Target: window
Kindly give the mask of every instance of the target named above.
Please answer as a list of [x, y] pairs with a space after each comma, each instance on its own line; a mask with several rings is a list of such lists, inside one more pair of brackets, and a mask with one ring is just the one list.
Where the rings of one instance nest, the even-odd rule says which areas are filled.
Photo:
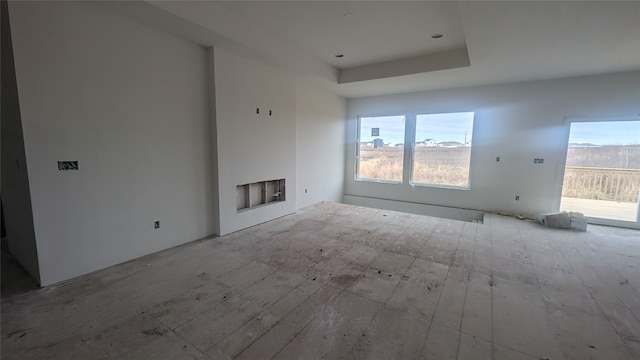
[[[460, 112], [458, 113], [428, 114], [375, 117], [360, 117], [358, 121], [358, 142], [356, 158], [356, 179], [398, 183], [408, 183], [446, 187], [469, 188], [470, 166], [474, 112]], [[413, 139], [412, 147], [405, 148], [404, 138]], [[409, 168], [404, 168], [405, 155], [411, 162]]]
[[455, 113], [420, 115], [416, 115], [415, 138], [412, 179], [412, 183], [462, 187], [469, 188], [469, 174], [474, 112], [463, 112]]
[[403, 174], [405, 128], [405, 116], [387, 116], [385, 117], [363, 117], [359, 118], [357, 159], [356, 164], [356, 177], [360, 179], [395, 182], [402, 182]]

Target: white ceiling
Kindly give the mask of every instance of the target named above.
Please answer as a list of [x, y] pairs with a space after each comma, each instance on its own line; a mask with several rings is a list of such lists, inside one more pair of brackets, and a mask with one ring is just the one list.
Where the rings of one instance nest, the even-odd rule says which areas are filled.
[[[397, 59], [417, 55], [444, 51], [465, 46], [464, 34], [459, 19], [457, 2], [393, 1], [306, 1], [302, 2], [282, 1], [227, 1], [219, 3], [225, 7], [305, 49], [324, 61], [338, 68], [355, 66]], [[436, 33], [446, 35], [439, 39], [434, 39], [430, 36]], [[335, 54], [343, 54], [344, 58], [336, 58]]]
[[[347, 97], [355, 97], [573, 76], [633, 70], [640, 70], [640, 1], [472, 1], [468, 2], [390, 1], [184, 1], [147, 1], [111, 2], [107, 5], [145, 23], [159, 27], [200, 44], [226, 47], [301, 75], [315, 78], [334, 92]], [[389, 67], [402, 66], [405, 57], [430, 61], [428, 57], [414, 57], [420, 54], [436, 54], [453, 49], [464, 50], [465, 46], [471, 66], [425, 66], [425, 72], [401, 76], [383, 77], [343, 84], [338, 83], [339, 73], [363, 65], [381, 73], [389, 73]], [[442, 33], [444, 38], [436, 40], [430, 38], [431, 33]], [[344, 59], [334, 58], [336, 53], [344, 53]]]

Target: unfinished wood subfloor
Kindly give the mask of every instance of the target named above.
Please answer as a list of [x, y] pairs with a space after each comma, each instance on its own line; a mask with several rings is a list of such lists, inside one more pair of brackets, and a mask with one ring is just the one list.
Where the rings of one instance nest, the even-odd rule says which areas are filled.
[[546, 229], [534, 223], [487, 213], [484, 225], [331, 203], [311, 206], [291, 215], [223, 237], [190, 243], [48, 288], [17, 291], [5, 288], [2, 295], [2, 360], [19, 359], [405, 359], [640, 359], [640, 231], [590, 225], [588, 233]]

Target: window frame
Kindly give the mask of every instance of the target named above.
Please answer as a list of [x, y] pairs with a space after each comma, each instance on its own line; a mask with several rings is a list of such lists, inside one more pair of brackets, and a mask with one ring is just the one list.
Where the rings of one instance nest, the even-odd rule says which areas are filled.
[[[434, 188], [454, 190], [471, 190], [472, 186], [473, 162], [473, 141], [476, 125], [476, 111], [466, 109], [441, 112], [412, 112], [378, 115], [357, 115], [355, 138], [354, 175], [354, 180], [360, 182], [381, 183], [394, 185], [405, 184], [412, 187], [425, 188]], [[456, 114], [459, 113], [468, 113], [472, 114], [471, 132], [471, 137], [467, 183], [467, 186], [444, 184], [430, 183], [414, 181], [414, 176], [416, 152], [417, 120], [419, 116], [430, 115], [441, 115]], [[404, 140], [403, 145], [402, 176], [400, 180], [385, 180], [359, 177], [360, 171], [360, 160], [361, 158], [360, 149], [362, 130], [362, 118], [380, 118], [383, 117], [404, 117]]]
[[416, 181], [414, 180], [414, 176], [416, 153], [416, 142], [418, 118], [419, 116], [432, 115], [444, 115], [451, 114], [468, 113], [472, 114], [471, 133], [471, 139], [474, 139], [475, 121], [476, 111], [450, 111], [448, 112], [440, 112], [434, 113], [424, 112], [418, 113], [413, 116], [412, 130], [411, 139], [412, 139], [411, 146], [410, 169], [408, 182], [413, 186], [420, 187], [438, 188], [460, 190], [470, 190], [472, 183], [472, 168], [473, 146], [473, 140], [471, 140], [471, 144], [469, 147], [469, 160], [467, 182], [466, 186], [446, 184], [428, 183]]
[[[408, 116], [405, 114], [397, 114], [393, 115], [358, 115], [357, 117], [355, 146], [356, 144], [355, 154], [354, 181], [389, 184], [394, 185], [403, 184], [405, 179], [405, 168], [404, 166], [406, 162], [407, 132], [408, 124]], [[359, 177], [360, 173], [360, 149], [362, 125], [362, 118], [381, 118], [383, 117], [402, 117], [404, 120], [404, 130], [402, 166], [402, 175], [400, 180], [389, 180]]]

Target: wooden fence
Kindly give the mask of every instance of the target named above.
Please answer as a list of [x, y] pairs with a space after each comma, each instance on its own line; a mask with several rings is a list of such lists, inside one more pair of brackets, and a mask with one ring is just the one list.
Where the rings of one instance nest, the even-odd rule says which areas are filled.
[[571, 167], [567, 166], [565, 172], [562, 196], [587, 199], [605, 200], [623, 202], [633, 202], [637, 203], [640, 191], [640, 169], [625, 169], [582, 167]]

